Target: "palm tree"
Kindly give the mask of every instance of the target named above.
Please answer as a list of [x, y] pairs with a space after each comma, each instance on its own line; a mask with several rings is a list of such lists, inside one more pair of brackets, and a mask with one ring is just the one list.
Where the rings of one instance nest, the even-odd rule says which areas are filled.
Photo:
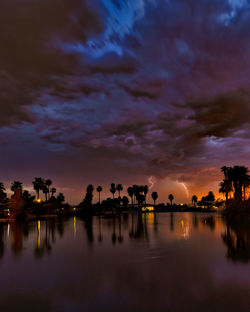
[[110, 192], [111, 192], [113, 196], [113, 200], [114, 199], [114, 195], [116, 192], [116, 187], [114, 183], [111, 183]]
[[133, 208], [133, 200], [134, 192], [133, 187], [128, 187], [127, 192], [129, 196], [130, 198], [131, 196], [131, 200], [132, 206]]
[[48, 199], [48, 188], [44, 182], [44, 184], [42, 188], [42, 189], [43, 194], [44, 192], [45, 198], [46, 203]]
[[152, 198], [154, 202], [154, 207], [156, 202], [156, 201], [158, 197], [158, 193], [157, 192], [153, 192], [151, 195]]
[[145, 206], [146, 204], [146, 197], [149, 190], [147, 185], [146, 185], [144, 186], [143, 187], [143, 191], [145, 198]]
[[116, 187], [117, 192], [118, 190], [118, 192], [120, 198], [120, 193], [123, 189], [123, 188], [122, 184], [118, 184]]
[[89, 184], [86, 189], [86, 194], [85, 198], [86, 202], [89, 206], [92, 206], [93, 195], [94, 187], [92, 184]]
[[234, 191], [234, 198], [237, 200], [242, 201], [242, 196], [244, 185], [244, 184], [247, 185], [250, 180], [249, 172], [248, 168], [244, 166], [240, 166], [228, 167], [225, 166], [221, 168], [221, 170], [224, 174], [225, 180], [226, 180], [230, 181], [233, 185]]
[[145, 200], [145, 196], [143, 194], [139, 193], [137, 196], [138, 206], [141, 206]]
[[223, 166], [222, 168], [221, 166], [221, 171], [222, 171], [226, 179], [228, 176], [229, 168], [231, 167]]
[[194, 204], [195, 206], [198, 201], [198, 197], [195, 195], [192, 196], [192, 200], [193, 206]]
[[220, 183], [220, 187], [219, 192], [226, 196], [226, 202], [228, 202], [228, 198], [229, 194], [233, 191], [232, 182], [230, 180], [226, 179], [225, 179]]
[[34, 181], [32, 182], [34, 190], [35, 190], [37, 194], [37, 198], [38, 200], [40, 196], [39, 195], [41, 189], [42, 191], [44, 184], [44, 180], [40, 177], [35, 177]]
[[22, 190], [22, 183], [18, 181], [14, 181], [11, 186], [11, 192], [12, 190], [15, 194], [16, 190]]
[[168, 198], [170, 201], [172, 207], [173, 203], [174, 198], [173, 194], [169, 194]]
[[100, 204], [100, 194], [102, 191], [103, 190], [101, 186], [98, 186], [96, 190], [98, 192], [99, 196], [99, 206]]
[[140, 187], [138, 185], [134, 185], [132, 186], [134, 194], [134, 199], [136, 199], [137, 200], [137, 204], [138, 206], [138, 197], [140, 193]]
[[52, 181], [49, 179], [48, 178], [45, 182], [46, 187], [47, 186], [48, 192], [48, 196], [50, 199], [50, 186], [52, 185]]
[[234, 186], [235, 192], [235, 199], [242, 200], [242, 194], [243, 182], [247, 181], [250, 178], [248, 177], [247, 176], [248, 170], [246, 167], [240, 166], [234, 166], [234, 167], [229, 169], [229, 179], [230, 177], [232, 181]]

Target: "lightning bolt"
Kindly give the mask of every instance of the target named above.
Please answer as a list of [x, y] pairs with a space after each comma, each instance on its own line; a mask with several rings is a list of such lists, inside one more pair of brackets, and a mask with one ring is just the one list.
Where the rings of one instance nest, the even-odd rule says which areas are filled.
[[156, 178], [154, 176], [150, 176], [148, 179], [149, 187], [149, 189], [153, 188], [156, 182]]
[[185, 191], [187, 198], [188, 199], [189, 199], [189, 195], [190, 196], [188, 188], [185, 183], [181, 182], [177, 182], [182, 185]]

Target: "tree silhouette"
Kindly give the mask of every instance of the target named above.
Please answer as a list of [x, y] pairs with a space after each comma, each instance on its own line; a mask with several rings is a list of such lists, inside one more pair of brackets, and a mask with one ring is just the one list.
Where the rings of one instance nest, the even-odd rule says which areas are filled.
[[54, 187], [52, 188], [51, 188], [50, 192], [51, 190], [51, 196], [53, 197], [56, 192], [56, 188]]
[[207, 196], [203, 196], [201, 200], [201, 203], [205, 206], [207, 206], [207, 208], [213, 204], [215, 200], [215, 196], [213, 192], [211, 191], [210, 190]]
[[18, 181], [14, 181], [11, 186], [11, 191], [15, 192], [14, 193], [18, 190], [22, 190], [22, 183]]
[[225, 179], [220, 183], [220, 187], [219, 192], [226, 196], [226, 202], [228, 202], [228, 198], [229, 194], [233, 191], [232, 182], [230, 180], [226, 179]]
[[32, 204], [35, 198], [35, 196], [33, 196], [26, 190], [25, 189], [22, 196], [24, 200], [26, 205], [28, 206], [28, 205]]
[[7, 194], [6, 194], [4, 185], [1, 181], [0, 183], [0, 203], [5, 203], [7, 199]]
[[173, 194], [169, 194], [168, 198], [170, 201], [172, 207], [173, 203], [174, 198]]
[[137, 206], [139, 204], [138, 201], [138, 197], [140, 193], [140, 186], [136, 185], [134, 185], [132, 186], [134, 194], [134, 198], [135, 198], [137, 202]]
[[155, 206], [157, 198], [158, 198], [158, 193], [157, 192], [153, 192], [151, 195], [152, 198], [154, 202], [154, 206]]
[[42, 187], [42, 192], [43, 192], [45, 196], [45, 200], [47, 203], [48, 198], [48, 194], [49, 190], [45, 183], [44, 183]]
[[211, 191], [210, 190], [207, 196], [206, 195], [206, 200], [212, 202], [214, 202], [215, 201], [215, 197], [213, 192]]
[[228, 167], [225, 166], [221, 168], [221, 170], [224, 174], [225, 180], [229, 181], [232, 183], [234, 190], [234, 198], [237, 200], [242, 201], [243, 195], [243, 191], [245, 192], [247, 187], [249, 187], [250, 183], [250, 179], [249, 172], [248, 168], [244, 166], [240, 166]]
[[61, 193], [59, 193], [57, 197], [57, 202], [61, 204], [64, 202], [65, 198], [63, 194]]
[[102, 191], [103, 190], [101, 186], [98, 186], [96, 190], [98, 192], [99, 196], [99, 206], [100, 204], [100, 194]]
[[84, 202], [89, 208], [92, 204], [92, 202], [93, 196], [94, 186], [91, 184], [90, 184], [87, 186], [85, 198], [84, 201]]
[[114, 195], [116, 192], [116, 188], [115, 183], [111, 183], [110, 192], [111, 192], [113, 196], [113, 200], [114, 199]]
[[84, 198], [82, 202], [80, 203], [80, 207], [84, 208], [83, 212], [91, 214], [92, 212], [92, 204], [93, 196], [94, 186], [91, 184], [89, 184], [86, 189], [86, 193]]
[[116, 187], [117, 192], [118, 190], [118, 192], [120, 198], [120, 193], [123, 189], [123, 188], [122, 184], [118, 184]]
[[50, 186], [52, 185], [52, 181], [49, 179], [48, 178], [45, 182], [46, 187], [47, 185], [48, 194], [48, 198], [50, 198]]
[[129, 200], [127, 196], [123, 196], [122, 201], [123, 206], [126, 207], [127, 207], [127, 206], [129, 202]]
[[127, 192], [129, 196], [130, 198], [131, 196], [131, 198], [132, 208], [134, 203], [133, 200], [134, 192], [133, 187], [128, 187]]
[[195, 195], [193, 195], [192, 198], [192, 202], [195, 206], [198, 201], [198, 197]]
[[137, 207], [138, 206], [144, 203], [146, 204], [146, 196], [148, 192], [148, 186], [146, 185], [134, 185], [129, 187], [128, 186], [127, 192], [130, 198], [131, 198], [132, 208], [134, 205], [134, 203], [137, 203]]
[[40, 191], [43, 189], [44, 185], [44, 180], [40, 177], [35, 177], [34, 181], [32, 182], [34, 190], [36, 191], [37, 195], [37, 199], [39, 199], [40, 195]]
[[138, 207], [139, 206], [140, 206], [144, 203], [145, 199], [145, 197], [142, 193], [138, 193], [137, 196]]

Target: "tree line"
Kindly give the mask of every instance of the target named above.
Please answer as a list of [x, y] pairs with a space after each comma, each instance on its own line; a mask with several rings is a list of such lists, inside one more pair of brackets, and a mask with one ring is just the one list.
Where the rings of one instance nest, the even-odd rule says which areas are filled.
[[220, 169], [224, 175], [224, 180], [220, 183], [220, 187], [219, 192], [225, 195], [226, 200], [227, 204], [230, 198], [231, 198], [231, 194], [233, 194], [233, 199], [234, 199], [240, 202], [249, 200], [248, 199], [246, 195], [247, 195], [247, 190], [249, 189], [250, 185], [250, 178], [249, 171], [248, 167], [242, 166], [236, 166], [230, 167], [224, 166]]
[[57, 191], [55, 187], [52, 186], [52, 180], [48, 179], [44, 179], [40, 177], [35, 177], [32, 183], [34, 191], [36, 192], [36, 196], [32, 196], [28, 190], [24, 190], [23, 187], [23, 183], [19, 181], [15, 181], [11, 184], [10, 189], [13, 193], [13, 194], [10, 199], [7, 196], [6, 187], [5, 189], [4, 183], [0, 182], [0, 204], [6, 204], [13, 199], [13, 198], [18, 191], [21, 192], [23, 200], [27, 203], [31, 203], [35, 201], [35, 199], [37, 203], [42, 202], [41, 193], [43, 193], [45, 203], [63, 203], [65, 200], [63, 193], [59, 193], [56, 197], [55, 195]]
[[[148, 185], [135, 185], [128, 186], [126, 191], [121, 183], [111, 183], [109, 189], [111, 196], [102, 200], [101, 195], [103, 191], [103, 187], [100, 185], [95, 188], [91, 183], [87, 186], [85, 195], [78, 207], [81, 208], [89, 208], [93, 206], [94, 191], [96, 191], [98, 195], [98, 201], [97, 206], [104, 211], [110, 209], [110, 207], [127, 208], [128, 206], [139, 209], [143, 206], [148, 206], [149, 189]], [[9, 198], [8, 197], [4, 184], [0, 182], [0, 204], [7, 204], [12, 201], [14, 201], [15, 194], [19, 191], [26, 206], [28, 206], [34, 203], [38, 204], [40, 203], [44, 205], [49, 204], [63, 204], [65, 200], [64, 196], [61, 192], [56, 196], [57, 191], [53, 184], [51, 179], [46, 179], [39, 177], [35, 177], [32, 183], [36, 196], [31, 195], [29, 191], [23, 189], [23, 183], [19, 181], [15, 181], [11, 184], [10, 189], [14, 194]], [[223, 180], [220, 184], [219, 192], [224, 195], [226, 204], [233, 199], [238, 202], [245, 202], [249, 203], [247, 192], [250, 187], [250, 177], [248, 167], [242, 166], [234, 166], [230, 167], [224, 166], [220, 169], [224, 176]], [[193, 207], [202, 206], [212, 207], [215, 201], [214, 193], [211, 190], [207, 195], [202, 197], [199, 202], [197, 195], [193, 195], [191, 200], [192, 200]], [[153, 201], [153, 205], [156, 206], [158, 198], [158, 192], [154, 191], [149, 195]], [[173, 206], [174, 198], [174, 194], [169, 194], [168, 197], [170, 206]]]
[[[96, 187], [96, 191], [98, 194], [98, 205], [114, 202], [127, 206], [130, 202], [132, 207], [136, 206], [147, 205], [147, 196], [150, 188], [146, 185], [132, 185], [127, 188], [126, 192], [128, 196], [124, 195], [122, 196], [121, 194], [124, 189], [122, 184], [111, 183], [109, 191], [111, 194], [112, 198], [110, 197], [101, 201], [101, 194], [104, 188], [100, 185]], [[93, 200], [95, 187], [91, 184], [89, 184], [86, 189], [86, 194], [83, 200], [80, 205], [83, 206], [91, 206]], [[154, 191], [150, 194], [155, 206], [158, 198], [158, 193]], [[173, 194], [169, 194], [169, 199], [172, 205], [174, 198]], [[116, 198], [116, 192], [118, 196]]]

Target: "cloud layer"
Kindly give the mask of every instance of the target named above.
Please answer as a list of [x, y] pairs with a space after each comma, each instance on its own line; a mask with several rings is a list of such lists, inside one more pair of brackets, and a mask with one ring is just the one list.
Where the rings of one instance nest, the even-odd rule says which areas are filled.
[[87, 183], [102, 184], [106, 186], [109, 182], [136, 183], [147, 183], [149, 176], [155, 176], [162, 201], [166, 199], [169, 191], [175, 192], [180, 201], [186, 200], [186, 192], [181, 183], [185, 183], [191, 193], [196, 192], [200, 194], [210, 189], [216, 190], [220, 175], [219, 168], [225, 164], [249, 164], [249, 113], [250, 109], [249, 64], [250, 7], [248, 1], [217, 0], [187, 1], [146, 0], [128, 1], [71, 1], [67, 0], [47, 1], [14, 0], [7, 3], [1, 0], [0, 24], [0, 38], [2, 45], [0, 52], [0, 139], [3, 151], [1, 172], [4, 182], [19, 177], [28, 182], [34, 175], [51, 176], [70, 197], [71, 203], [80, 200], [82, 190]]

